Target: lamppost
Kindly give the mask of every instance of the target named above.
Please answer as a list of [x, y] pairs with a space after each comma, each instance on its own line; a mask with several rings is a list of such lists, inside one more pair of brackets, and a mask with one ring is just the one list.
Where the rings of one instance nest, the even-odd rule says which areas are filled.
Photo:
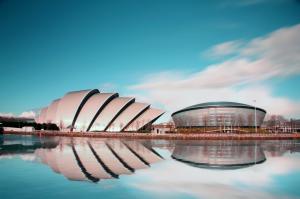
[[257, 125], [256, 112], [256, 100], [254, 100], [255, 116], [255, 131], [257, 134]]

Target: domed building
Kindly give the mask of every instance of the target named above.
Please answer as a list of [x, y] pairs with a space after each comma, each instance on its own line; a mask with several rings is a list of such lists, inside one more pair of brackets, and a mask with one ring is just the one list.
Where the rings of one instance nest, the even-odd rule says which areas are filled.
[[217, 127], [221, 126], [240, 127], [250, 127], [261, 126], [265, 117], [266, 111], [260, 108], [245, 104], [232, 102], [207, 102], [209, 103], [204, 103], [193, 105], [175, 112], [171, 115], [177, 128], [194, 127]]
[[109, 131], [113, 132], [128, 131], [138, 131], [146, 128], [149, 126], [164, 113], [164, 111], [150, 107], [150, 105], [145, 103], [136, 102], [134, 97], [119, 97], [119, 93], [101, 93], [97, 88], [92, 90], [83, 90], [70, 92], [64, 95], [62, 98], [54, 100], [50, 105], [42, 109], [39, 115], [36, 119], [36, 123], [45, 123], [56, 124], [60, 130], [67, 131]]

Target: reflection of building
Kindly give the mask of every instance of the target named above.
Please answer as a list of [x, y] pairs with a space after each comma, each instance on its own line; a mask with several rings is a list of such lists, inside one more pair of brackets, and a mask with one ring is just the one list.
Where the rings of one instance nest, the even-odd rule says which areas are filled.
[[175, 123], [176, 127], [209, 127], [228, 126], [251, 127], [255, 127], [255, 114], [256, 116], [256, 125], [259, 126], [261, 125], [265, 117], [266, 111], [260, 108], [243, 104], [231, 102], [210, 102], [208, 103], [204, 103], [191, 106], [178, 111], [173, 113], [172, 116]]
[[300, 152], [300, 140], [296, 140], [294, 139], [292, 140], [269, 140], [263, 141], [261, 142], [261, 146], [266, 154], [267, 154], [272, 157], [284, 156], [283, 155], [283, 154], [288, 153]]
[[102, 179], [118, 178], [119, 175], [135, 173], [135, 170], [148, 168], [151, 164], [162, 160], [161, 156], [151, 148], [136, 141], [128, 141], [112, 140], [108, 141], [96, 140], [90, 140], [78, 139], [78, 142], [66, 143], [49, 150], [45, 149], [39, 149], [35, 152], [37, 156], [41, 158], [42, 162], [50, 166], [55, 172], [60, 173], [71, 180], [85, 181], [86, 180], [96, 182]]
[[177, 144], [173, 152], [172, 158], [179, 161], [195, 167], [203, 168], [216, 169], [235, 169], [242, 168], [257, 164], [264, 162], [266, 158], [262, 149], [259, 144], [229, 142], [219, 141], [212, 141], [208, 142], [204, 142], [200, 145], [182, 144]]
[[54, 100], [49, 106], [42, 109], [40, 114], [37, 119], [37, 123], [55, 123], [61, 130], [80, 131], [137, 131], [147, 127], [163, 114], [163, 111], [157, 109], [151, 108], [149, 104], [135, 102], [135, 98], [129, 97], [119, 97], [118, 93], [101, 93], [96, 89], [92, 90], [85, 90], [70, 92], [68, 93], [60, 99]]

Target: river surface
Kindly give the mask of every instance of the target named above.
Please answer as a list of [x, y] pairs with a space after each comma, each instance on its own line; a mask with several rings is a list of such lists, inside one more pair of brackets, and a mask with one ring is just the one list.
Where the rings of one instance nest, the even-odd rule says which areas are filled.
[[41, 198], [45, 199], [52, 198], [60, 199], [85, 198], [146, 198], [213, 198], [217, 199], [224, 198], [261, 198], [265, 199], [282, 198], [300, 198], [300, 140], [236, 141], [185, 141], [151, 140], [109, 139], [87, 138], [46, 137], [6, 135], [0, 135], [0, 199], [8, 198], [12, 199], [17, 198]]

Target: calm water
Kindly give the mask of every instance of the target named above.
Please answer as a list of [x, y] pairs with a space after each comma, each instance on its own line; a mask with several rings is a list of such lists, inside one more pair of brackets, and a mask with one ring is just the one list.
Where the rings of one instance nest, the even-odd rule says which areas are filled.
[[266, 198], [300, 198], [300, 142], [295, 140], [275, 141], [184, 141], [142, 140], [96, 139], [54, 137], [50, 138], [40, 138], [32, 136], [20, 136], [6, 135], [0, 137], [0, 198], [131, 198]]

